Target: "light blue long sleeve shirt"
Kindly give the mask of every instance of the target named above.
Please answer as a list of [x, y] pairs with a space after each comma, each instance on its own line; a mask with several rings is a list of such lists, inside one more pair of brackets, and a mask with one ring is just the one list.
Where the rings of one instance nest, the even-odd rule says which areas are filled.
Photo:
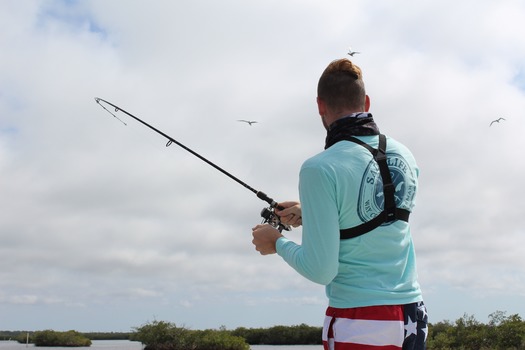
[[[294, 269], [309, 280], [326, 286], [326, 293], [331, 307], [348, 308], [365, 306], [406, 304], [423, 300], [417, 278], [415, 253], [409, 223], [400, 220], [379, 227], [361, 236], [345, 240], [340, 239], [340, 229], [355, 227], [382, 212], [382, 182], [377, 165], [369, 151], [361, 146], [349, 141], [340, 141], [324, 151], [305, 161], [301, 168], [299, 178], [299, 189], [302, 212], [302, 241], [301, 246], [283, 236], [276, 243], [277, 253]], [[405, 146], [391, 138], [387, 138], [387, 150], [388, 164], [396, 190], [396, 203], [398, 207], [410, 210], [414, 207], [417, 188], [418, 167], [412, 154]], [[378, 136], [358, 137], [373, 147], [377, 147]]]

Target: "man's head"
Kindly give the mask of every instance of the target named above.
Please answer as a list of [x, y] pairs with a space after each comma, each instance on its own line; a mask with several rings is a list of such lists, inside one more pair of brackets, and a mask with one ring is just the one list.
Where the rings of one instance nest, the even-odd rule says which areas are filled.
[[332, 119], [340, 117], [344, 114], [354, 112], [368, 111], [369, 105], [369, 99], [366, 94], [361, 69], [356, 65], [347, 59], [339, 59], [331, 62], [324, 71], [319, 80], [317, 92], [319, 109], [320, 114], [325, 118]]

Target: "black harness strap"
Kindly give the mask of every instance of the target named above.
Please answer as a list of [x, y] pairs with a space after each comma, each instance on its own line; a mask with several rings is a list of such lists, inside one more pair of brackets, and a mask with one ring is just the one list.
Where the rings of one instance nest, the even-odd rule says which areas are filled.
[[366, 143], [354, 137], [349, 137], [344, 139], [349, 141], [354, 142], [368, 149], [372, 154], [379, 167], [381, 177], [383, 181], [384, 207], [383, 211], [378, 215], [369, 221], [354, 227], [340, 230], [340, 239], [348, 239], [360, 236], [378, 227], [384, 223], [400, 220], [408, 222], [410, 212], [405, 209], [397, 208], [395, 201], [395, 187], [392, 181], [389, 169], [387, 164], [386, 149], [386, 139], [385, 135], [381, 134], [379, 136], [379, 144], [377, 149], [373, 148]]

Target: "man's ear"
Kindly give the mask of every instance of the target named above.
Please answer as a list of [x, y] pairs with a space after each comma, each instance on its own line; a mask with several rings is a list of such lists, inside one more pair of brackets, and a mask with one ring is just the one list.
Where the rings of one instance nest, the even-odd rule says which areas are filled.
[[370, 108], [370, 99], [368, 95], [365, 95], [365, 112], [368, 112]]
[[317, 98], [318, 111], [320, 116], [324, 116], [326, 113], [326, 105], [322, 99], [318, 97]]

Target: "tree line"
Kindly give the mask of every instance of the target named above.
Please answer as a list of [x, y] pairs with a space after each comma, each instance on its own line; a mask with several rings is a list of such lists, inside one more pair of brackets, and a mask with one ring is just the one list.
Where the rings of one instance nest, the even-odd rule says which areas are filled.
[[517, 313], [506, 317], [506, 312], [497, 311], [489, 315], [489, 322], [485, 324], [476, 320], [474, 316], [466, 314], [454, 322], [445, 321], [430, 325], [427, 346], [429, 350], [447, 350], [451, 349], [466, 350], [520, 350], [525, 349], [525, 323]]
[[[291, 326], [275, 326], [268, 328], [250, 328], [240, 327], [230, 331], [223, 326], [216, 330], [195, 331], [179, 327], [172, 323], [161, 321], [155, 321], [133, 329], [135, 331], [122, 333], [116, 332], [106, 333], [102, 332], [90, 333], [80, 333], [87, 338], [93, 340], [115, 340], [126, 339], [139, 341], [145, 344], [162, 342], [166, 343], [179, 341], [179, 345], [190, 342], [206, 347], [211, 348], [211, 344], [223, 344], [219, 346], [213, 348], [224, 350], [242, 350], [246, 348], [243, 344], [256, 345], [317, 345], [321, 344], [322, 327], [316, 327], [303, 324]], [[517, 314], [507, 316], [505, 312], [497, 311], [489, 315], [489, 320], [486, 324], [479, 321], [473, 316], [467, 314], [453, 322], [446, 320], [429, 325], [427, 346], [428, 350], [512, 350], [525, 350], [525, 321]], [[25, 343], [27, 335], [35, 332], [17, 331], [0, 331], [0, 339], [6, 340], [10, 339], [14, 340], [19, 337]]]

